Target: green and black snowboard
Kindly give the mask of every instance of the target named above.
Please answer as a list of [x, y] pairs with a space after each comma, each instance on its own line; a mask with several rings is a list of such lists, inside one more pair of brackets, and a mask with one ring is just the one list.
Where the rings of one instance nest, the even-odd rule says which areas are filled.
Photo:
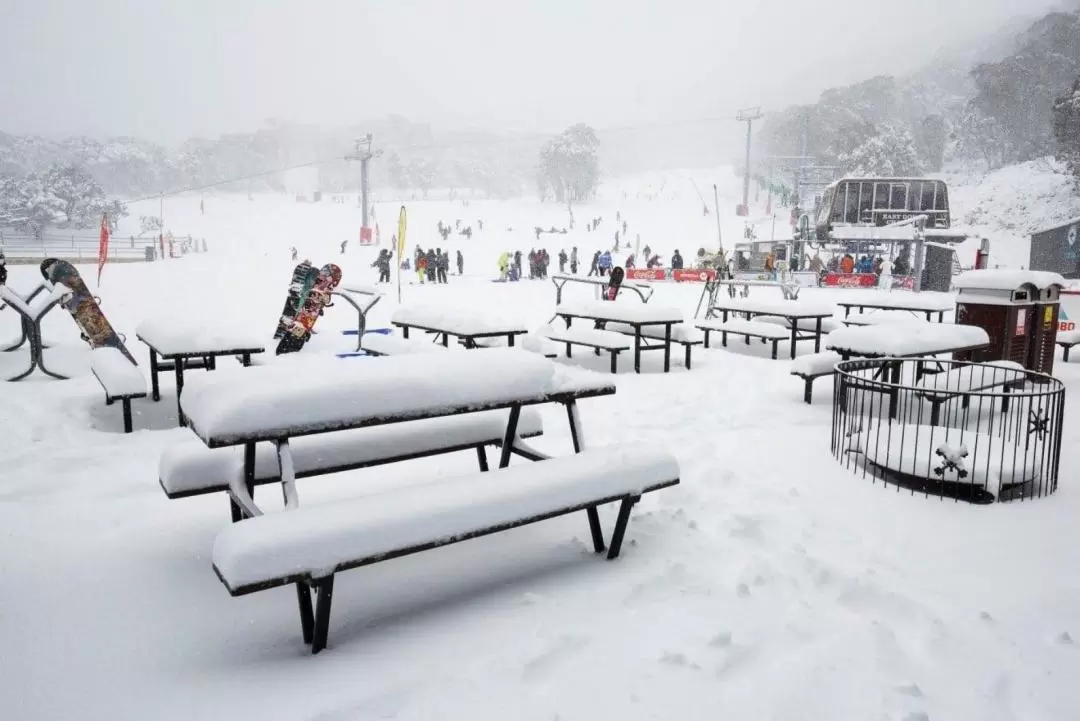
[[327, 264], [318, 271], [316, 281], [306, 294], [303, 304], [291, 320], [280, 340], [276, 350], [277, 355], [299, 351], [314, 332], [315, 321], [323, 314], [323, 309], [331, 305], [332, 293], [340, 282], [342, 275], [341, 270], [337, 265]]
[[296, 315], [306, 302], [307, 297], [319, 276], [319, 271], [313, 267], [308, 259], [299, 264], [294, 269], [286, 301], [273, 338], [278, 339], [283, 337], [291, 326]]
[[49, 258], [43, 261], [40, 267], [43, 276], [52, 283], [63, 286], [70, 292], [60, 304], [70, 312], [85, 339], [92, 348], [111, 347], [116, 348], [136, 366], [137, 362], [129, 352], [121, 338], [112, 327], [102, 312], [95, 297], [91, 294], [76, 268], [67, 261]]

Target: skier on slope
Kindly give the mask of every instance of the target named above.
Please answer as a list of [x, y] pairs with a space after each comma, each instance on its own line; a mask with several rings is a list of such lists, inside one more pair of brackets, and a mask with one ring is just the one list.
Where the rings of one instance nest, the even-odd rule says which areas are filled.
[[679, 270], [684, 268], [684, 261], [678, 249], [676, 249], [671, 259], [671, 268], [674, 270]]
[[390, 271], [392, 255], [387, 249], [381, 249], [377, 258], [371, 265], [371, 267], [377, 267], [379, 272], [378, 283], [390, 283]]
[[595, 251], [591, 261], [590, 269], [587, 276], [600, 275], [599, 266], [599, 261], [601, 254], [599, 250]]
[[572, 249], [570, 257], [570, 263], [571, 273], [575, 275], [577, 274], [578, 267], [579, 263], [578, 258], [578, 250], [575, 245]]
[[560, 249], [558, 256], [559, 270], [560, 274], [565, 273], [565, 267], [568, 260], [568, 256], [565, 249]]
[[608, 251], [604, 251], [599, 258], [597, 266], [598, 266], [600, 276], [603, 277], [609, 273], [613, 266], [612, 254]]
[[463, 275], [463, 266], [464, 262], [463, 255], [459, 248], [456, 252], [456, 264], [459, 276]]
[[291, 259], [292, 261], [296, 261], [298, 256], [298, 252], [295, 246], [290, 248], [291, 254]]
[[347, 239], [343, 240], [341, 244], [340, 249], [341, 254], [345, 254], [348, 241]]

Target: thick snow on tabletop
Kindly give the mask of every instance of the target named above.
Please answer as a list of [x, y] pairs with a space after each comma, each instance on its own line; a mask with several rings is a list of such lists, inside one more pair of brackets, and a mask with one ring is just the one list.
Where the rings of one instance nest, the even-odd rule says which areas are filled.
[[431, 337], [423, 334], [414, 334], [407, 338], [398, 335], [378, 333], [367, 333], [362, 337], [360, 345], [361, 349], [376, 354], [391, 356], [398, 355], [439, 352], [448, 350], [440, 343], [433, 343]]
[[467, 336], [471, 335], [495, 333], [527, 332], [524, 318], [504, 315], [489, 309], [475, 307], [448, 305], [413, 304], [400, 307], [391, 316], [391, 323], [425, 328], [448, 332], [453, 335]]
[[573, 327], [560, 329], [556, 326], [549, 329], [547, 337], [554, 341], [561, 341], [573, 343], [592, 344], [611, 349], [629, 349], [633, 344], [633, 340], [627, 335], [609, 330]]
[[777, 316], [832, 316], [836, 309], [834, 304], [820, 301], [800, 300], [777, 300], [746, 298], [744, 299], [720, 299], [712, 306], [715, 310]]
[[294, 574], [311, 574], [315, 578], [348, 561], [451, 538], [479, 530], [600, 499], [636, 494], [651, 486], [679, 479], [679, 465], [670, 453], [639, 445], [623, 444], [585, 451], [580, 454], [451, 479], [440, 479], [355, 500], [260, 516], [227, 527], [215, 540], [212, 561], [231, 590]]
[[839, 352], [847, 352], [858, 355], [883, 356], [908, 356], [921, 353], [938, 352], [953, 348], [978, 346], [989, 342], [989, 336], [983, 328], [965, 325], [929, 323], [850, 327], [835, 330], [827, 336], [827, 348]]
[[0, 285], [0, 301], [8, 304], [24, 313], [32, 318], [38, 318], [47, 306], [51, 303], [61, 299], [70, 292], [65, 286], [57, 285], [36, 297], [28, 305], [23, 296], [5, 285]]
[[[322, 469], [347, 466], [501, 438], [508, 420], [508, 411], [498, 410], [456, 416], [442, 417], [296, 438], [290, 443], [295, 473], [302, 474]], [[190, 437], [166, 449], [159, 462], [159, 480], [167, 495], [181, 495], [205, 489], [228, 487], [230, 481], [242, 478], [243, 452], [241, 447], [209, 449], [197, 439]], [[255, 479], [275, 478], [280, 474], [276, 449], [268, 442], [256, 446]], [[517, 433], [522, 437], [542, 433], [543, 426], [539, 412], [533, 408], [524, 408], [519, 418]]]
[[124, 356], [118, 349], [110, 347], [103, 347], [91, 350], [91, 369], [95, 376], [99, 379], [109, 394], [115, 396], [133, 396], [146, 393], [146, 380], [139, 368]]
[[[201, 374], [186, 383], [181, 399], [183, 409], [197, 435], [204, 440], [240, 437], [257, 437], [288, 428], [318, 429], [341, 424], [357, 424], [388, 417], [435, 415], [444, 409], [478, 407], [544, 398], [550, 394], [580, 389], [582, 384], [570, 387], [557, 382], [554, 362], [530, 353], [507, 349], [445, 353], [434, 366], [428, 354], [370, 358], [359, 364], [330, 359], [315, 373], [312, 365], [302, 378], [289, 366], [270, 366]], [[593, 389], [611, 389], [610, 383], [594, 379], [589, 387]]]
[[624, 301], [584, 301], [564, 302], [556, 307], [556, 313], [588, 318], [595, 318], [627, 323], [660, 322], [683, 322], [684, 315], [681, 309], [640, 303], [637, 299]]
[[265, 350], [267, 340], [257, 332], [230, 322], [224, 319], [209, 318], [198, 320], [181, 317], [164, 317], [147, 319], [138, 324], [136, 331], [137, 336], [164, 356], [246, 350], [254, 352]]
[[1059, 274], [1053, 272], [1009, 269], [979, 269], [967, 271], [954, 278], [951, 285], [956, 289], [1016, 290], [1026, 283], [1032, 285], [1039, 289], [1045, 289], [1052, 285], [1067, 286], [1067, 281]]
[[925, 377], [918, 383], [919, 388], [929, 391], [940, 391], [944, 394], [967, 391], [978, 391], [982, 389], [989, 389], [999, 384], [1023, 382], [1027, 374], [1022, 364], [1010, 361], [995, 361], [987, 363], [955, 367], [947, 372], [933, 374]]

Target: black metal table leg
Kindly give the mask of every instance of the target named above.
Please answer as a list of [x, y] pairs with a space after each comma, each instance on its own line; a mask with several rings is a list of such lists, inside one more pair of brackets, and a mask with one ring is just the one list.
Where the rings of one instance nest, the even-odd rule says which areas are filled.
[[640, 325], [635, 325], [635, 337], [634, 360], [635, 373], [640, 373], [640, 365], [641, 339], [642, 329]]
[[176, 389], [178, 418], [180, 427], [186, 425], [185, 419], [181, 407], [181, 394], [183, 387], [183, 375], [184, 363], [182, 358], [175, 358], [173, 362], [174, 366]]
[[671, 337], [672, 327], [673, 323], [666, 323], [665, 326], [664, 373], [670, 372]]
[[152, 398], [155, 402], [160, 401], [159, 378], [159, 372], [158, 353], [151, 347], [149, 348], [150, 360], [150, 370], [152, 390]]
[[795, 318], [788, 318], [791, 325], [790, 350], [790, 356], [793, 361], [796, 356], [796, 348], [798, 327], [799, 319]]
[[819, 317], [816, 319], [815, 338], [815, 353], [819, 353], [820, 349], [822, 332], [822, 327], [823, 319]]

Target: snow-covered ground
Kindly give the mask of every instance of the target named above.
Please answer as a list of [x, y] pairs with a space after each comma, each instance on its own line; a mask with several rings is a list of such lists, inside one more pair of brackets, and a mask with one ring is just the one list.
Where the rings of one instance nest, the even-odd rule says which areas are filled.
[[[313, 658], [304, 652], [291, 588], [231, 599], [210, 567], [211, 544], [230, 518], [223, 497], [167, 501], [156, 480], [159, 455], [191, 432], [176, 426], [175, 394], [165, 378], [162, 402], [136, 401], [135, 434], [122, 435], [119, 407], [106, 407], [71, 318], [54, 311], [45, 324], [47, 360], [79, 375], [71, 381], [32, 380], [0, 384], [0, 641], [0, 687], [5, 719], [276, 719], [345, 720], [798, 719], [928, 721], [1062, 720], [1080, 715], [1080, 571], [1080, 498], [1072, 443], [1080, 434], [1068, 419], [1060, 491], [1040, 501], [978, 507], [885, 491], [843, 470], [829, 454], [829, 380], [822, 379], [809, 407], [787, 360], [772, 361], [762, 344], [695, 352], [694, 370], [659, 374], [660, 358], [645, 355], [642, 375], [619, 372], [616, 396], [581, 402], [590, 445], [625, 442], [670, 448], [681, 464], [682, 485], [647, 497], [635, 508], [622, 558], [609, 564], [591, 555], [585, 518], [568, 517], [343, 574], [337, 579], [329, 650]], [[375, 249], [338, 248], [358, 233], [359, 211], [353, 204], [298, 204], [280, 196], [206, 196], [167, 200], [168, 227], [207, 238], [211, 253], [166, 262], [108, 266], [99, 291], [105, 310], [140, 360], [147, 357], [133, 330], [145, 318], [174, 316], [272, 331], [291, 271], [290, 245], [317, 263], [339, 262], [347, 282], [372, 283]], [[565, 210], [533, 201], [491, 202], [409, 202], [408, 248], [437, 246], [436, 221], [471, 223], [474, 239], [452, 238], [449, 248], [465, 252], [465, 275], [444, 286], [404, 285], [404, 302], [469, 304], [517, 314], [532, 328], [550, 320], [555, 295], [550, 282], [491, 283], [500, 251], [537, 246], [532, 227], [566, 224]], [[641, 177], [608, 185], [595, 205], [575, 209], [578, 230], [539, 241], [550, 250], [610, 246], [618, 210], [628, 219], [629, 233], [666, 255], [715, 245], [716, 217], [704, 216], [690, 177], [706, 195], [719, 183], [725, 240], [741, 237], [742, 221], [732, 216], [740, 182], [727, 170]], [[475, 456], [466, 453], [299, 482], [304, 504], [326, 503], [474, 470]], [[340, 302], [319, 322], [315, 348], [349, 347], [352, 340], [336, 334], [355, 321], [351, 309]], [[545, 407], [546, 434], [536, 445], [558, 455], [571, 451], [564, 413]], [[694, 312], [699, 287], [661, 285], [651, 302]], [[396, 227], [398, 203], [376, 204], [384, 245]], [[15, 266], [9, 284], [27, 291], [38, 278], [35, 266]], [[1059, 363], [1056, 374], [1069, 384], [1069, 407], [1076, 406], [1078, 366]], [[397, 304], [393, 287], [373, 312], [372, 325], [385, 325]], [[804, 297], [832, 301], [855, 291], [808, 289]], [[571, 363], [603, 371], [608, 361], [580, 353]], [[16, 332], [13, 314], [2, 312], [0, 338]], [[582, 228], [595, 215], [605, 218], [597, 235]], [[2, 353], [0, 371], [21, 360]], [[760, 218], [759, 237], [769, 237], [769, 220]], [[590, 288], [566, 291], [587, 300]]]

